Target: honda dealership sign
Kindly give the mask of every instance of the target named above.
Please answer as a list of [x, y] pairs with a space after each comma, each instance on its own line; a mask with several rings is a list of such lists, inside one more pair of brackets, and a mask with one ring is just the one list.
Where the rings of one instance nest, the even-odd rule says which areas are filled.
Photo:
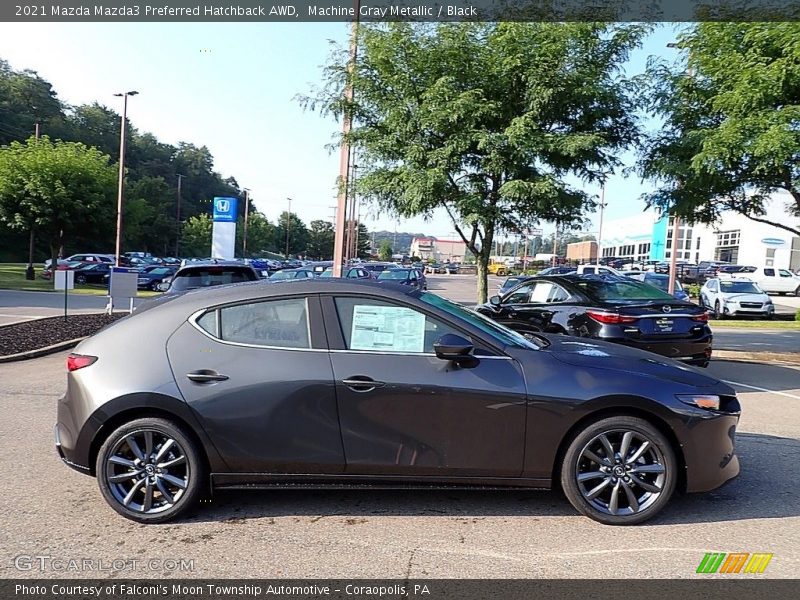
[[212, 241], [212, 250], [211, 254], [212, 258], [226, 259], [229, 260], [235, 258], [236, 220], [237, 222], [237, 198], [231, 197], [215, 197], [213, 201], [213, 218]]

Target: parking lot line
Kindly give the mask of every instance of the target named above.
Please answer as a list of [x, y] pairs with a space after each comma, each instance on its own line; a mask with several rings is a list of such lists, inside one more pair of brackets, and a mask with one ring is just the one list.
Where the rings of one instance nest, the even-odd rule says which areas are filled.
[[800, 400], [800, 396], [784, 392], [769, 389], [742, 383], [726, 380], [724, 382], [733, 385], [753, 389], [758, 391], [770, 393], [787, 397], [794, 399]]

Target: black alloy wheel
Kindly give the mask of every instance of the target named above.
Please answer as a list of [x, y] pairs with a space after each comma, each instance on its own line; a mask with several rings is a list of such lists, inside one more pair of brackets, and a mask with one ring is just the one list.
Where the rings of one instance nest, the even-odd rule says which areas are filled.
[[677, 481], [677, 463], [673, 449], [662, 433], [646, 420], [622, 415], [603, 419], [588, 426], [573, 439], [564, 457], [561, 474], [562, 487], [571, 504], [581, 513], [601, 523], [612, 525], [630, 525], [640, 523], [655, 516], [668, 502]]
[[97, 479], [102, 494], [111, 507], [124, 517], [142, 523], [158, 523], [171, 520], [191, 507], [196, 501], [203, 486], [204, 474], [203, 464], [194, 443], [177, 425], [168, 420], [159, 418], [142, 418], [127, 423], [118, 428], [105, 440], [98, 453], [96, 464]]

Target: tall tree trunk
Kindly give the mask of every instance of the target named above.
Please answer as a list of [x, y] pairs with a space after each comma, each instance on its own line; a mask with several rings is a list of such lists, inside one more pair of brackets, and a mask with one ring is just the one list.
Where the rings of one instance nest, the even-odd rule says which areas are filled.
[[480, 250], [476, 255], [477, 273], [477, 289], [478, 303], [485, 303], [488, 299], [488, 267], [493, 240], [493, 230], [487, 227], [484, 234]]

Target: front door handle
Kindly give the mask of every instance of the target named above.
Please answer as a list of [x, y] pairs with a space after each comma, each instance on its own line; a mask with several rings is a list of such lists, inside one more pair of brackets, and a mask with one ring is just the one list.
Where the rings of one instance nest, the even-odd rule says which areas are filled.
[[211, 370], [204, 369], [187, 373], [187, 378], [195, 382], [202, 383], [206, 383], [224, 381], [230, 379], [227, 375], [216, 373], [218, 372]]
[[354, 376], [347, 379], [343, 379], [341, 383], [357, 392], [367, 392], [379, 387], [383, 387], [386, 383], [373, 380], [371, 378], [362, 376]]

